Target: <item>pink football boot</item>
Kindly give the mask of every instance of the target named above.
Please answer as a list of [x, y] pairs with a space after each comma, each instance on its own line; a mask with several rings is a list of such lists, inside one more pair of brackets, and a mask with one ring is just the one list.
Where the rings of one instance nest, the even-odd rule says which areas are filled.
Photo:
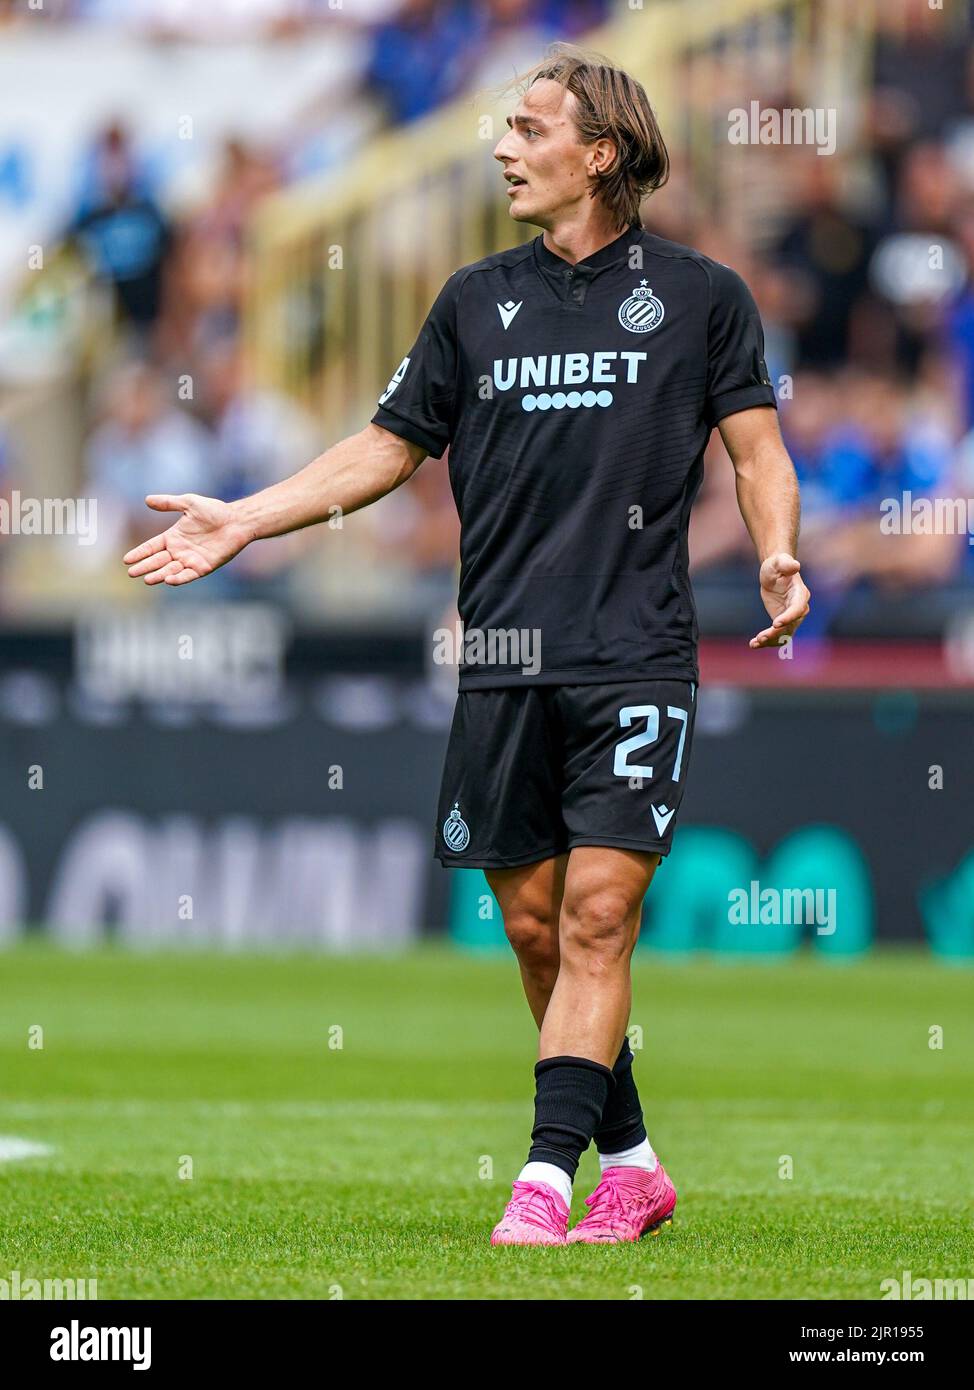
[[555, 1189], [543, 1182], [514, 1181], [512, 1197], [501, 1220], [494, 1228], [491, 1238], [491, 1246], [562, 1245], [566, 1243], [569, 1217], [569, 1209]]
[[658, 1161], [654, 1171], [631, 1167], [614, 1167], [605, 1170], [596, 1189], [585, 1201], [590, 1210], [568, 1235], [568, 1243], [614, 1243], [637, 1240], [647, 1233], [658, 1235], [662, 1225], [670, 1225], [676, 1202], [676, 1189]]

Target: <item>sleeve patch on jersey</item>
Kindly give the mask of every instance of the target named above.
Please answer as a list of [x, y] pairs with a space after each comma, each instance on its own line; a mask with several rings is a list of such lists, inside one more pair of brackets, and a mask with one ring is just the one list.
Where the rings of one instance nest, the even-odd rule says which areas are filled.
[[410, 362], [410, 357], [406, 356], [402, 361], [390, 380], [385, 390], [380, 396], [378, 401], [379, 405], [384, 405], [391, 397], [403, 379]]

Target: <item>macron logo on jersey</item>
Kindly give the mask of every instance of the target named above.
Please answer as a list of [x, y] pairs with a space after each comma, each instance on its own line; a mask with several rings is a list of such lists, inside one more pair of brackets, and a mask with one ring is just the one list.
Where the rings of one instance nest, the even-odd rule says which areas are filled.
[[505, 304], [497, 303], [497, 307], [504, 330], [507, 330], [517, 313], [522, 306], [523, 300], [514, 305], [513, 300], [508, 300]]

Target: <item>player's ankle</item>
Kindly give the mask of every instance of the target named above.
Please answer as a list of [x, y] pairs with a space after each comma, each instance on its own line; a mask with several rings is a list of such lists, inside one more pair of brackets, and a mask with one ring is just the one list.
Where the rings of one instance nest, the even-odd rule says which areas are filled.
[[528, 1161], [519, 1173], [517, 1181], [526, 1182], [544, 1183], [554, 1189], [569, 1208], [571, 1207], [573, 1184], [572, 1179], [567, 1172], [553, 1164], [537, 1161]]
[[614, 1153], [598, 1153], [600, 1169], [604, 1173], [608, 1168], [619, 1167], [630, 1167], [643, 1169], [650, 1172], [655, 1171], [658, 1165], [658, 1159], [647, 1138], [631, 1147]]

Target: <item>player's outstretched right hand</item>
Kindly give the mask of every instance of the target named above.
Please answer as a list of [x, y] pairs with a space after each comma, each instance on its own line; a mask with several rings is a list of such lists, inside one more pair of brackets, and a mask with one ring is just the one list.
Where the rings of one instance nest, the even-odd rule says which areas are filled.
[[129, 551], [123, 558], [131, 578], [143, 577], [146, 584], [182, 585], [206, 576], [228, 562], [247, 545], [251, 537], [242, 526], [232, 505], [219, 500], [194, 494], [152, 495], [146, 497], [147, 506], [159, 511], [173, 511], [183, 513], [174, 525]]

